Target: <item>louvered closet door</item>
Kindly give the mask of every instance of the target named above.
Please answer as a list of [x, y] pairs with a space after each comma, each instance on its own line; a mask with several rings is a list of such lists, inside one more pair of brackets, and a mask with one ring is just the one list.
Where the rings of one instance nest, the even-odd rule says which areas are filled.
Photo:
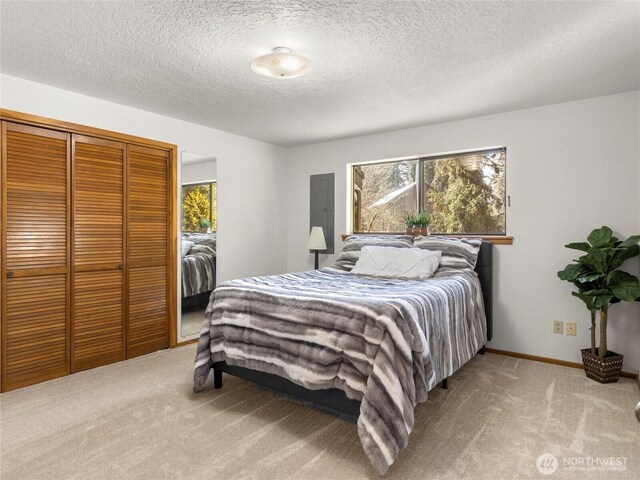
[[72, 339], [71, 343], [72, 371], [78, 371], [125, 359], [124, 250], [124, 188], [125, 144], [77, 135], [72, 138], [73, 174], [73, 262], [72, 285], [73, 298]]
[[69, 147], [70, 143], [68, 134], [44, 129], [2, 122], [2, 278], [2, 391], [8, 390], [68, 374], [68, 346], [69, 312], [68, 293], [69, 267], [67, 261], [69, 254]]
[[168, 330], [168, 250], [169, 213], [168, 196], [169, 152], [162, 150], [136, 146], [128, 146], [128, 308], [127, 357], [137, 356], [168, 347], [169, 343]]

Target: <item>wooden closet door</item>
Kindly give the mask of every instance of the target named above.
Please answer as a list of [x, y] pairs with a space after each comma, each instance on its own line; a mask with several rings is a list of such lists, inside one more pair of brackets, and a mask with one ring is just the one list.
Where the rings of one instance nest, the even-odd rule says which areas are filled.
[[125, 144], [116, 142], [73, 134], [72, 141], [73, 175], [73, 243], [72, 303], [73, 307], [71, 353], [73, 372], [111, 363], [125, 359], [125, 308], [124, 249], [125, 241], [124, 223], [125, 209], [124, 192]]
[[168, 236], [170, 226], [169, 197], [169, 151], [130, 145], [127, 148], [128, 208], [128, 322], [127, 337], [127, 357], [133, 357], [169, 347], [169, 314], [168, 310], [169, 266]]
[[70, 140], [68, 134], [60, 132], [6, 122], [2, 122], [2, 252], [2, 390], [5, 391], [68, 374], [69, 367], [68, 348], [69, 314], [69, 214]]

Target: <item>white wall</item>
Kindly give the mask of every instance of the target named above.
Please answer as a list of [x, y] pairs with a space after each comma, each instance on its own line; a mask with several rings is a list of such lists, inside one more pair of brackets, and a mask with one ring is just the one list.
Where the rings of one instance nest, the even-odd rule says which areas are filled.
[[[347, 214], [346, 164], [355, 162], [500, 145], [507, 146], [507, 188], [512, 207], [507, 210], [507, 233], [514, 236], [514, 245], [495, 247], [494, 337], [490, 347], [579, 362], [579, 349], [589, 345], [587, 312], [578, 300], [570, 296], [571, 286], [557, 279], [556, 274], [576, 255], [562, 246], [567, 243], [584, 239], [591, 229], [606, 224], [622, 235], [640, 233], [639, 164], [640, 127], [639, 92], [622, 94], [441, 124], [312, 145], [286, 150], [289, 165], [287, 185], [287, 270], [294, 271], [313, 268], [312, 257], [305, 248], [309, 225], [309, 175], [334, 172], [336, 181], [336, 252], [341, 250], [340, 234], [345, 233]], [[625, 355], [624, 370], [639, 371], [640, 303], [613, 306], [610, 313], [610, 348]], [[552, 334], [552, 320], [574, 321], [578, 323], [578, 337]], [[637, 262], [629, 262], [628, 269], [637, 274]], [[322, 256], [325, 265], [333, 261], [336, 256]]]
[[181, 178], [181, 183], [183, 184], [209, 181], [217, 179], [217, 160], [210, 160], [202, 162], [192, 163], [182, 165]]
[[[554, 274], [575, 256], [561, 245], [584, 238], [591, 228], [605, 224], [624, 235], [640, 232], [640, 94], [636, 92], [605, 97], [303, 147], [286, 149], [191, 123], [0, 74], [0, 107], [178, 144], [177, 150], [217, 156], [219, 224], [219, 249], [218, 280], [313, 268], [312, 257], [304, 247], [308, 236], [309, 174], [336, 173], [336, 251], [340, 252], [340, 235], [346, 229], [346, 164], [354, 162], [506, 144], [508, 150], [507, 187], [513, 203], [507, 214], [507, 233], [514, 236], [514, 245], [495, 247], [495, 332], [491, 347], [579, 362], [578, 349], [588, 344], [588, 314], [570, 294], [570, 285], [560, 282]], [[640, 371], [640, 304], [614, 305], [610, 317], [610, 348], [626, 355], [624, 370]], [[552, 320], [578, 321], [578, 338], [552, 334]], [[256, 238], [269, 249], [256, 248]], [[638, 272], [637, 261], [628, 270]], [[322, 257], [326, 265], [335, 257]]]
[[[3, 108], [125, 133], [176, 144], [177, 150], [217, 156], [218, 198], [218, 247], [219, 251], [218, 282], [234, 278], [283, 272], [285, 267], [284, 216], [280, 214], [283, 204], [280, 193], [283, 189], [286, 166], [283, 160], [284, 148], [172, 118], [78, 94], [6, 75], [0, 75], [0, 106]], [[268, 245], [268, 252], [263, 248], [256, 248], [257, 237], [260, 245]]]

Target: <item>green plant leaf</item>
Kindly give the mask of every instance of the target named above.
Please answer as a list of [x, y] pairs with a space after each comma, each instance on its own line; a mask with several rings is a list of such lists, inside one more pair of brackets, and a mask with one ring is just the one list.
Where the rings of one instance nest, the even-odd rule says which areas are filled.
[[596, 307], [594, 303], [594, 297], [587, 295], [583, 293], [573, 291], [571, 294], [576, 297], [583, 301], [588, 309], [591, 310], [596, 310]]
[[410, 228], [413, 227], [418, 226], [418, 215], [410, 212], [406, 212], [404, 215], [403, 220], [405, 224], [405, 226]]
[[577, 277], [577, 281], [582, 284], [587, 283], [593, 282], [597, 280], [605, 279], [606, 278], [603, 274], [597, 273], [587, 273], [589, 274], [584, 274], [580, 275]]
[[591, 290], [583, 292], [582, 293], [593, 298], [593, 302], [597, 309], [601, 309], [607, 307], [611, 301], [614, 297], [612, 293], [607, 289], [598, 289], [596, 290]]
[[639, 297], [640, 297], [640, 282], [636, 276], [623, 271], [617, 270], [612, 273], [609, 282], [609, 289], [614, 296], [624, 301], [632, 301]]
[[637, 246], [640, 241], [640, 235], [633, 235], [628, 238], [620, 243], [618, 246], [624, 248], [628, 247]]
[[594, 229], [589, 235], [587, 239], [592, 246], [598, 248], [608, 246], [611, 240], [613, 232], [608, 226], [603, 226], [598, 229]]
[[584, 265], [580, 264], [573, 263], [568, 265], [561, 271], [557, 272], [557, 276], [562, 280], [572, 282], [576, 281], [578, 278], [580, 276], [587, 272], [587, 270]]
[[579, 258], [577, 261], [597, 272], [604, 273], [605, 268], [607, 261], [607, 253], [601, 249], [595, 248], [591, 248], [587, 254]]
[[422, 227], [427, 227], [430, 223], [430, 219], [426, 212], [425, 213], [424, 209], [420, 208], [418, 214], [416, 218], [417, 224], [417, 226]]
[[590, 271], [598, 270], [598, 269], [594, 263], [593, 258], [586, 255], [577, 259], [576, 261], [583, 265], [586, 270], [592, 270]]
[[573, 242], [575, 243], [570, 243], [565, 245], [566, 248], [588, 252], [591, 247], [589, 243], [585, 242]]
[[587, 290], [583, 292], [586, 295], [594, 296], [594, 297], [599, 295], [601, 295], [599, 296], [611, 294], [610, 293], [608, 289], [600, 288], [601, 289]]
[[601, 294], [603, 295], [598, 295], [594, 297], [594, 304], [598, 310], [599, 309], [606, 308], [611, 302], [615, 297], [613, 295], [609, 294]]
[[572, 282], [579, 290], [581, 292], [585, 292], [587, 291], [594, 290], [602, 288], [602, 283], [604, 282], [580, 282], [576, 280], [576, 281]]
[[616, 247], [615, 252], [609, 264], [609, 269], [614, 270], [622, 266], [625, 262], [627, 260], [636, 256], [640, 254], [640, 246], [636, 244], [637, 245], [633, 245], [625, 247]]

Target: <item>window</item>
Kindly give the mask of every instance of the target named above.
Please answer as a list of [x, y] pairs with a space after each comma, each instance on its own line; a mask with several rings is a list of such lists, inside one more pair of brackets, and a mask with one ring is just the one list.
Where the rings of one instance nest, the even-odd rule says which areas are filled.
[[216, 202], [217, 186], [216, 182], [200, 183], [182, 185], [182, 223], [181, 227], [183, 232], [199, 232], [202, 228], [200, 222], [202, 220], [208, 221], [212, 232], [217, 232]]
[[353, 185], [352, 223], [354, 232], [405, 232], [403, 217], [406, 213], [417, 213], [421, 208], [430, 216], [432, 233], [505, 235], [505, 176], [506, 148], [495, 149], [387, 162], [353, 165], [352, 177]]

